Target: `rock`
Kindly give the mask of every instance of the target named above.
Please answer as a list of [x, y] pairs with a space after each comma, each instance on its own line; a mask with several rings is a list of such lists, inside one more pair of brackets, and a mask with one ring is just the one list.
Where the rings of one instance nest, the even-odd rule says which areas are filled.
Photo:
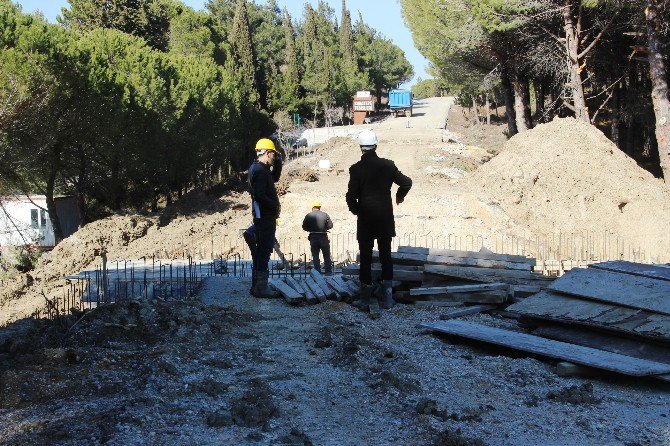
[[206, 422], [209, 427], [213, 427], [218, 428], [232, 425], [234, 424], [230, 413], [228, 412], [215, 412], [207, 415]]

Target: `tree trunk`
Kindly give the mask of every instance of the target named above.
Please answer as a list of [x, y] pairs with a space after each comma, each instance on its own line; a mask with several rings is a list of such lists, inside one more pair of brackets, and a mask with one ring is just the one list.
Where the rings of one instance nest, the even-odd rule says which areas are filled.
[[520, 73], [516, 73], [513, 81], [514, 99], [514, 107], [516, 119], [516, 125], [519, 132], [523, 132], [530, 129], [533, 126], [529, 120], [529, 107], [527, 110], [527, 105], [529, 104], [529, 100], [527, 92], [527, 82], [522, 77]]
[[[580, 31], [575, 25], [572, 16], [572, 0], [565, 0], [563, 12], [564, 24], [566, 40], [567, 65], [570, 78], [570, 87], [572, 95], [572, 100], [575, 111], [576, 118], [583, 121], [590, 123], [590, 119], [584, 93], [581, 74], [582, 68], [579, 61]], [[579, 10], [579, 16], [582, 14], [580, 5]]]
[[78, 180], [76, 186], [77, 202], [80, 218], [80, 228], [84, 226], [87, 222], [87, 214], [85, 197], [87, 182], [86, 183], [87, 175], [87, 161], [85, 151], [81, 145], [78, 150], [79, 164]]
[[612, 98], [612, 106], [611, 129], [611, 139], [614, 144], [621, 149], [620, 124], [621, 120], [620, 117], [621, 93], [621, 89], [620, 85], [615, 85]]
[[476, 97], [474, 94], [472, 97], [472, 107], [474, 111], [474, 120], [477, 125], [481, 124], [480, 123], [480, 119], [478, 111], [478, 106], [476, 101]]
[[121, 174], [120, 169], [121, 171], [120, 161], [116, 158], [112, 161], [111, 172], [111, 181], [110, 179], [112, 196], [111, 205], [113, 210], [117, 212], [121, 210], [122, 194], [122, 181], [120, 177]]
[[647, 33], [649, 56], [650, 77], [652, 84], [652, 100], [656, 121], [656, 127], [655, 131], [661, 168], [667, 186], [670, 186], [670, 100], [667, 77], [667, 72], [663, 56], [662, 47], [659, 39], [658, 30], [661, 24], [655, 0], [647, 0], [646, 16], [647, 22]]
[[488, 93], [486, 94], [485, 95], [485, 104], [486, 118], [486, 122], [487, 126], [490, 126], [491, 122], [491, 117], [490, 106], [489, 97]]
[[543, 122], [545, 96], [544, 92], [543, 83], [542, 81], [537, 80], [534, 82], [535, 98], [536, 118], [536, 122]]
[[519, 132], [516, 125], [516, 116], [514, 106], [514, 95], [509, 78], [508, 72], [503, 72], [501, 75], [501, 82], [505, 103], [506, 114], [508, 125], [508, 135], [509, 137], [513, 136]]
[[59, 142], [54, 145], [51, 157], [49, 174], [47, 180], [45, 197], [46, 196], [47, 209], [54, 233], [55, 244], [57, 244], [64, 239], [63, 234], [59, 218], [57, 214], [54, 197], [55, 185], [55, 181], [60, 168], [60, 159], [62, 151], [62, 143]]

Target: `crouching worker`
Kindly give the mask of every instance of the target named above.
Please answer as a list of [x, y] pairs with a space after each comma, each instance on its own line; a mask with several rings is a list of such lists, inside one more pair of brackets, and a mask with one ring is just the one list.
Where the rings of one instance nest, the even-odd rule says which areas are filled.
[[256, 249], [253, 257], [253, 270], [252, 277], [255, 276], [252, 293], [256, 297], [264, 298], [277, 297], [277, 293], [268, 286], [269, 272], [269, 262], [272, 251], [275, 244], [276, 224], [280, 211], [280, 203], [274, 183], [278, 181], [281, 175], [282, 163], [282, 158], [271, 139], [263, 138], [258, 141], [255, 148], [257, 158], [248, 170], [248, 180], [252, 201], [252, 209], [255, 232]]
[[310, 247], [312, 255], [313, 266], [316, 271], [321, 272], [320, 257], [320, 253], [323, 252], [325, 275], [332, 275], [332, 264], [330, 252], [330, 245], [328, 237], [328, 230], [333, 229], [333, 224], [328, 214], [322, 211], [320, 202], [314, 202], [312, 205], [312, 211], [306, 215], [303, 221], [302, 228], [309, 233], [308, 239], [310, 242]]
[[361, 151], [361, 159], [349, 168], [350, 177], [346, 197], [348, 208], [357, 218], [357, 237], [360, 253], [360, 266], [361, 298], [353, 304], [363, 310], [375, 314], [379, 314], [379, 303], [376, 298], [372, 298], [372, 254], [374, 241], [377, 241], [382, 272], [382, 284], [383, 296], [381, 300], [381, 307], [389, 310], [393, 305], [392, 291], [393, 269], [391, 251], [392, 238], [396, 235], [391, 190], [393, 184], [399, 185], [395, 197], [396, 205], [402, 204], [413, 183], [410, 178], [402, 174], [393, 161], [379, 157], [376, 152], [378, 140], [375, 133], [369, 129], [359, 133], [358, 141]]

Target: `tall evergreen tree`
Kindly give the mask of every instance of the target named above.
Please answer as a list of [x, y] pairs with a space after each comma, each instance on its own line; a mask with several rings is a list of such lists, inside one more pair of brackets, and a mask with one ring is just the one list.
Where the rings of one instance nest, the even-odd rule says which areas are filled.
[[342, 0], [342, 16], [340, 28], [340, 51], [345, 61], [353, 61], [355, 57], [354, 48], [354, 41], [350, 11], [346, 7], [346, 0]]
[[70, 8], [63, 8], [61, 22], [65, 27], [76, 30], [91, 30], [97, 28], [106, 28], [115, 29], [145, 39], [152, 47], [163, 51], [167, 49], [169, 37], [169, 21], [167, 3], [162, 0], [68, 0]]
[[237, 72], [240, 76], [243, 87], [248, 99], [251, 104], [258, 104], [259, 96], [256, 80], [256, 74], [255, 57], [249, 24], [249, 18], [247, 9], [246, 0], [237, 0], [237, 4], [230, 37], [233, 58]]

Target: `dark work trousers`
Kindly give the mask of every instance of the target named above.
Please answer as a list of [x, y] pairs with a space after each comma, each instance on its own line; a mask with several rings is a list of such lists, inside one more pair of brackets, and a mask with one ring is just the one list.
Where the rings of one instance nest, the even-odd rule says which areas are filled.
[[323, 252], [325, 274], [332, 274], [332, 264], [330, 250], [330, 244], [327, 233], [311, 233], [308, 237], [310, 244], [314, 268], [321, 273], [320, 256], [320, 252]]
[[251, 226], [254, 230], [253, 232], [248, 230], [248, 229], [243, 233], [243, 237], [249, 248], [251, 254], [252, 264], [252, 279], [251, 290], [253, 291], [256, 281], [256, 264], [255, 266], [256, 258], [257, 242], [256, 240], [255, 227]]
[[[374, 243], [374, 239], [359, 239], [360, 261], [360, 267], [359, 278], [361, 283], [371, 285], [372, 283], [372, 252]], [[382, 270], [382, 280], [393, 280], [393, 268], [391, 254], [391, 238], [380, 238], [377, 242]]]
[[262, 219], [254, 219], [254, 223], [256, 228], [256, 254], [254, 258], [254, 270], [261, 272], [265, 272], [269, 271], [269, 260], [274, 247], [276, 230], [276, 218], [264, 218]]

